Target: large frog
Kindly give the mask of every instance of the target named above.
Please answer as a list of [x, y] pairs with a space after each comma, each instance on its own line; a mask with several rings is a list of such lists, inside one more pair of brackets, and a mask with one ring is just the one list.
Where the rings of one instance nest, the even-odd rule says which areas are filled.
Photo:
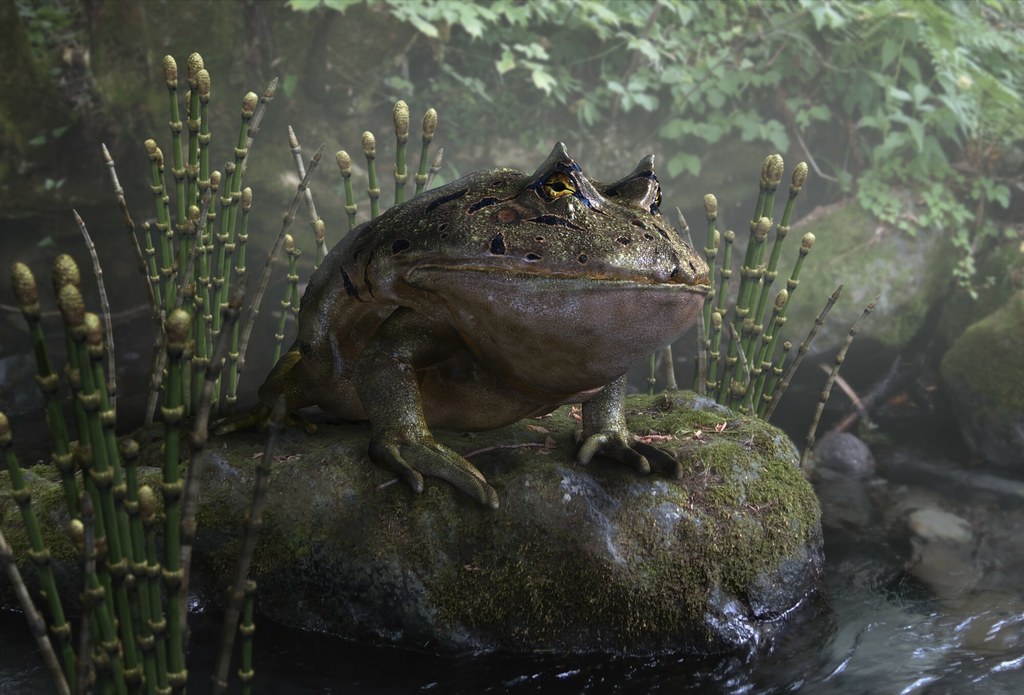
[[510, 169], [483, 170], [421, 195], [356, 228], [330, 252], [313, 275], [301, 301], [296, 342], [273, 369], [259, 392], [265, 406], [284, 394], [290, 410], [313, 405], [346, 420], [368, 420], [372, 429], [370, 459], [394, 471], [417, 492], [423, 491], [423, 475], [442, 478], [487, 506], [498, 507], [498, 496], [479, 471], [457, 452], [435, 441], [431, 429], [486, 430], [547, 413], [565, 403], [583, 403], [582, 440], [576, 459], [583, 465], [595, 457], [610, 458], [646, 473], [653, 469], [673, 477], [681, 476], [681, 464], [655, 447], [634, 441], [624, 422], [625, 373], [632, 364], [682, 333], [698, 315], [708, 286], [708, 266], [659, 215], [661, 192], [649, 155], [627, 177], [608, 185], [589, 179], [559, 142], [533, 175]]

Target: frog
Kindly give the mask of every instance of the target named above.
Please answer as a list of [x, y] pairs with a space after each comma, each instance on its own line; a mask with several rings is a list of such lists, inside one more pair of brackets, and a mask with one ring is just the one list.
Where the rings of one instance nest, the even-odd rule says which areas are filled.
[[296, 341], [271, 370], [258, 395], [266, 410], [282, 395], [290, 412], [313, 405], [344, 421], [370, 422], [369, 459], [392, 472], [418, 494], [424, 490], [424, 477], [444, 480], [486, 507], [498, 508], [500, 497], [481, 472], [462, 455], [434, 439], [435, 428], [467, 432], [496, 429], [526, 418], [540, 417], [566, 404], [583, 404], [576, 462], [583, 466], [600, 457], [631, 467], [642, 475], [655, 471], [670, 478], [681, 478], [682, 466], [671, 454], [634, 438], [625, 424], [626, 373], [632, 365], [682, 334], [700, 314], [709, 285], [708, 264], [660, 215], [662, 193], [650, 154], [623, 178], [607, 184], [588, 177], [560, 141], [532, 175], [508, 167], [478, 171], [421, 194], [356, 227], [328, 253], [311, 277], [301, 299]]

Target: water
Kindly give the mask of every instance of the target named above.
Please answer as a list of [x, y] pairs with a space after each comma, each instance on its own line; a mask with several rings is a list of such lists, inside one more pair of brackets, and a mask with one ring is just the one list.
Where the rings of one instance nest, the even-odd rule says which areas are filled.
[[[732, 693], [1018, 693], [1024, 686], [1024, 612], [1019, 535], [1022, 512], [1011, 480], [1001, 490], [990, 484], [949, 486], [962, 473], [932, 453], [900, 446], [879, 456], [880, 477], [869, 483], [885, 507], [871, 525], [853, 528], [830, 517], [826, 499], [825, 593], [792, 617], [786, 631], [754, 654], [698, 658], [682, 654], [644, 657], [522, 656], [441, 657], [386, 648], [374, 648], [258, 622], [256, 663], [258, 691], [264, 693], [549, 693], [727, 692]], [[968, 564], [980, 568], [972, 586], [951, 588], [928, 583], [905, 568], [912, 553], [909, 542], [892, 533], [886, 509], [897, 515], [899, 504], [919, 505], [928, 499], [968, 518], [980, 542], [968, 551]], [[50, 686], [20, 615], [0, 613], [0, 693], [45, 693]], [[191, 666], [193, 691], [204, 691], [213, 658], [218, 616], [196, 616]], [[887, 470], [914, 471], [912, 486]]]

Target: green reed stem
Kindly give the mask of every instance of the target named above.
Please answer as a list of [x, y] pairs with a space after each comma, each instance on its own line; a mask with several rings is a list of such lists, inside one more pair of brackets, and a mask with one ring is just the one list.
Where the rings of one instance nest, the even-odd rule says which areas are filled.
[[50, 620], [50, 630], [57, 642], [56, 649], [60, 654], [66, 686], [76, 687], [76, 660], [71, 644], [71, 626], [66, 620], [51, 565], [51, 555], [44, 542], [36, 514], [31, 502], [31, 492], [27, 486], [23, 473], [12, 446], [13, 441], [8, 419], [4, 413], [0, 412], [0, 450], [3, 450], [4, 460], [11, 482], [12, 495], [19, 508], [31, 548], [28, 554], [39, 576], [43, 595], [46, 599]]
[[199, 74], [204, 68], [203, 59], [199, 53], [192, 53], [189, 57], [187, 63], [187, 79], [190, 89], [186, 96], [187, 124], [189, 133], [188, 150], [188, 162], [186, 168], [186, 205], [191, 206], [197, 204], [199, 197], [198, 185], [199, 173], [199, 137], [201, 126], [199, 83]]
[[219, 656], [215, 667], [211, 692], [222, 694], [227, 687], [228, 670], [241, 608], [245, 593], [245, 586], [262, 523], [262, 515], [266, 502], [273, 456], [287, 410], [285, 397], [279, 396], [273, 408], [269, 422], [270, 431], [264, 453], [256, 469], [256, 477], [251, 505], [246, 519], [245, 530], [234, 582], [229, 594], [221, 632]]
[[256, 589], [256, 582], [248, 578], [244, 584], [244, 599], [242, 620], [239, 626], [239, 633], [241, 637], [241, 656], [238, 674], [241, 685], [241, 695], [252, 695], [252, 684], [255, 675], [253, 653], [253, 638], [255, 630], [254, 617], [254, 597]]
[[432, 162], [430, 167], [426, 184], [427, 189], [431, 188], [435, 178], [442, 166], [444, 152], [444, 148], [439, 148]]
[[[325, 224], [317, 212], [311, 189], [307, 188], [304, 192], [303, 196], [310, 219], [311, 227], [313, 231], [316, 251], [314, 270], [319, 266], [328, 251], [325, 236]], [[293, 128], [288, 126], [289, 142], [297, 174], [301, 180], [305, 175], [305, 167], [302, 157], [302, 149]]]
[[351, 231], [356, 225], [357, 205], [355, 198], [351, 180], [352, 175], [351, 158], [349, 154], [343, 150], [336, 152], [336, 159], [343, 181], [346, 202], [345, 209], [348, 219], [348, 229]]
[[181, 511], [180, 503], [184, 484], [181, 476], [180, 463], [180, 425], [184, 412], [184, 405], [181, 399], [185, 352], [189, 338], [191, 318], [184, 310], [179, 309], [172, 312], [166, 321], [167, 333], [168, 376], [162, 413], [165, 424], [165, 451], [162, 488], [165, 512], [163, 577], [167, 593], [168, 659], [168, 680], [175, 692], [183, 692], [188, 677], [184, 662], [183, 624], [181, 587], [183, 574], [180, 565], [181, 538], [180, 533]]
[[415, 192], [417, 195], [423, 192], [428, 186], [428, 175], [429, 149], [437, 126], [438, 116], [435, 109], [431, 108], [426, 111], [423, 120], [421, 139], [421, 149], [418, 170], [415, 177], [416, 187]]
[[[177, 92], [177, 85], [178, 75], [176, 62], [172, 56], [166, 55], [163, 60], [166, 81], [169, 97], [169, 125], [172, 137], [172, 175], [175, 181], [177, 219], [175, 227], [178, 231], [185, 226], [187, 205], [185, 182], [186, 169], [183, 155], [181, 134], [183, 127], [180, 116]], [[182, 246], [179, 239], [178, 260], [178, 267], [184, 267], [188, 249]]]
[[804, 358], [817, 334], [824, 323], [828, 315], [841, 293], [843, 287], [841, 284], [830, 296], [825, 305], [815, 320], [805, 339], [799, 347], [797, 354], [788, 366], [772, 394], [772, 398], [767, 408], [763, 419], [768, 420], [774, 412], [782, 396], [789, 385], [793, 376]]
[[150, 601], [148, 626], [153, 636], [153, 643], [156, 665], [156, 687], [158, 692], [164, 693], [169, 692], [167, 645], [167, 623], [161, 602], [161, 590], [160, 579], [162, 575], [162, 568], [157, 547], [156, 532], [158, 521], [156, 514], [156, 495], [148, 485], [139, 487], [139, 510], [145, 538], [146, 568], [145, 577]]
[[405, 101], [400, 100], [395, 103], [393, 111], [393, 121], [396, 139], [396, 159], [394, 171], [395, 187], [394, 201], [396, 205], [405, 201], [405, 188], [408, 178], [408, 171], [406, 161], [406, 148], [409, 136], [410, 115], [408, 106]]
[[[162, 152], [153, 139], [145, 140], [145, 149], [151, 162], [150, 173], [151, 180], [150, 185], [155, 201], [157, 223], [156, 225], [160, 238], [161, 256], [161, 264], [158, 271], [162, 296], [165, 300], [164, 313], [168, 311], [175, 301], [176, 285], [174, 278], [177, 267], [174, 260], [173, 237], [170, 220], [169, 199], [163, 180], [164, 158]], [[155, 252], [151, 254], [150, 271], [152, 278], [156, 264]], [[147, 241], [147, 250], [153, 247], [151, 241]]]
[[[238, 244], [234, 270], [236, 286], [243, 291], [246, 286], [247, 273], [245, 263], [245, 254], [248, 235], [248, 222], [253, 200], [252, 188], [247, 187], [242, 191], [241, 198], [242, 217], [240, 230], [237, 239]], [[240, 327], [237, 321], [232, 324], [231, 345], [228, 355], [227, 382], [228, 386], [225, 401], [225, 408], [228, 413], [233, 412], [237, 401], [238, 368]]]
[[283, 249], [288, 258], [289, 266], [284, 296], [281, 302], [281, 312], [278, 324], [277, 331], [274, 336], [275, 340], [275, 347], [273, 363], [279, 361], [288, 315], [292, 313], [293, 305], [297, 302], [298, 288], [297, 259], [302, 252], [296, 248], [294, 240], [290, 234], [285, 234]]
[[367, 192], [370, 203], [370, 209], [371, 219], [376, 218], [380, 213], [379, 201], [380, 193], [375, 163], [376, 150], [375, 145], [375, 137], [371, 132], [365, 131], [362, 135], [362, 146], [365, 157], [367, 161], [368, 179], [368, 188]]
[[54, 448], [52, 460], [60, 474], [69, 516], [74, 518], [79, 516], [78, 498], [79, 492], [74, 476], [74, 463], [64, 413], [57, 396], [59, 385], [58, 375], [54, 371], [48, 353], [42, 327], [37, 285], [34, 276], [26, 264], [18, 262], [11, 267], [12, 289], [28, 327], [33, 346], [37, 368], [37, 381], [44, 397], [47, 413], [47, 422]]
[[804, 467], [814, 447], [816, 431], [823, 411], [831, 393], [831, 389], [838, 375], [841, 366], [844, 361], [849, 348], [867, 317], [875, 308], [879, 298], [877, 297], [869, 303], [851, 328], [847, 337], [835, 358], [834, 363], [824, 386], [813, 418], [808, 430], [805, 441], [805, 445], [801, 456], [800, 467]]

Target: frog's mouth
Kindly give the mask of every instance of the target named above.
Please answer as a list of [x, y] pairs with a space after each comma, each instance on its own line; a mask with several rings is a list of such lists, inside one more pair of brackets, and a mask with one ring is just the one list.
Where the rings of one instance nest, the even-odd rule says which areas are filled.
[[652, 274], [637, 273], [600, 263], [595, 263], [585, 258], [578, 261], [581, 265], [588, 264], [585, 270], [572, 270], [544, 265], [535, 265], [529, 261], [515, 263], [499, 259], [489, 262], [476, 259], [453, 259], [425, 261], [414, 265], [404, 276], [411, 285], [419, 285], [423, 280], [432, 285], [438, 279], [435, 274], [471, 274], [501, 275], [513, 280], [519, 278], [541, 282], [546, 279], [579, 282], [582, 287], [594, 287], [608, 283], [610, 290], [613, 285], [623, 289], [633, 286], [673, 288], [704, 295], [710, 290], [710, 282], [706, 266], [699, 268], [690, 263], [686, 269], [680, 263], [671, 268], [666, 267]]

